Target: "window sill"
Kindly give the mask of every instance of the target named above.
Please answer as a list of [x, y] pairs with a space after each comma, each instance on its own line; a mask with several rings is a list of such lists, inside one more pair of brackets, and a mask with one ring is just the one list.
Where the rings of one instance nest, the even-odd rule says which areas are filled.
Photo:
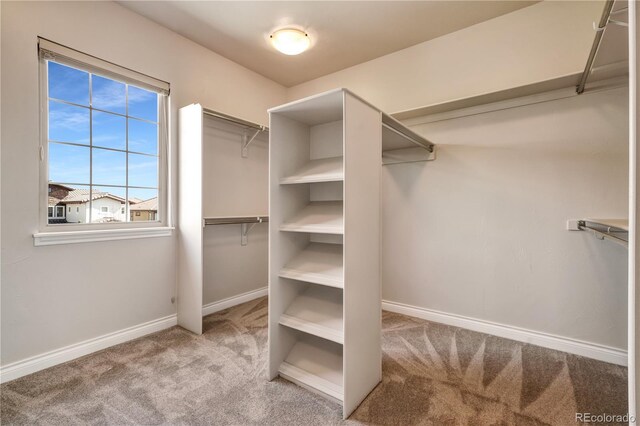
[[34, 246], [42, 246], [91, 242], [120, 240], [131, 239], [161, 237], [172, 236], [172, 231], [176, 228], [170, 227], [150, 227], [146, 228], [119, 229], [95, 230], [70, 231], [50, 232], [42, 232], [33, 234], [34, 242]]

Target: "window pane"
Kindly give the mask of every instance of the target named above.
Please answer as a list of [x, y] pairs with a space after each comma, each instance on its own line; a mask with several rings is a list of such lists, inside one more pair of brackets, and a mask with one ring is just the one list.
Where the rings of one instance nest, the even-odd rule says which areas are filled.
[[101, 186], [93, 186], [93, 199], [91, 208], [92, 218], [92, 223], [101, 223], [122, 222], [126, 221], [125, 213], [121, 212], [125, 202], [125, 188]]
[[158, 210], [158, 192], [156, 189], [152, 190], [146, 189], [139, 189], [131, 188], [129, 191], [129, 199], [131, 204], [129, 218], [130, 221], [159, 221]]
[[93, 146], [112, 148], [126, 150], [126, 118], [121, 116], [93, 110], [92, 118], [93, 122], [92, 137]]
[[73, 68], [53, 62], [48, 62], [48, 87], [49, 97], [87, 106], [89, 105], [89, 73]]
[[73, 106], [54, 101], [49, 101], [49, 127], [48, 132], [50, 140], [85, 144], [89, 144], [90, 137], [89, 114], [89, 109], [81, 107]]
[[126, 114], [126, 85], [122, 83], [103, 77], [96, 75], [92, 75], [92, 91], [91, 95], [92, 99], [92, 107], [122, 114]]
[[158, 157], [135, 154], [129, 154], [129, 185], [132, 186], [158, 187]]
[[130, 151], [146, 153], [157, 155], [158, 153], [158, 125], [133, 119], [129, 119], [129, 146], [128, 150]]
[[102, 185], [126, 185], [126, 176], [125, 172], [126, 168], [126, 153], [122, 152], [113, 151], [97, 148], [95, 148], [91, 151], [93, 152], [92, 183]]
[[128, 115], [131, 116], [157, 122], [158, 97], [157, 93], [138, 88], [130, 85], [128, 88]]
[[53, 143], [49, 143], [49, 181], [60, 182], [83, 183], [89, 183], [90, 167], [90, 149], [91, 148]]

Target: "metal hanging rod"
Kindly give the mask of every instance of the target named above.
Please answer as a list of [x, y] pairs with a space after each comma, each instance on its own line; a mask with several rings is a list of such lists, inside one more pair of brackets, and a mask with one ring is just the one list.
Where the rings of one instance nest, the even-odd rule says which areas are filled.
[[245, 247], [248, 243], [248, 234], [254, 226], [260, 223], [265, 223], [269, 221], [268, 216], [235, 216], [231, 217], [218, 217], [204, 218], [204, 225], [222, 225], [241, 224], [241, 245]]
[[588, 57], [587, 62], [579, 83], [575, 90], [579, 94], [584, 92], [588, 77], [591, 73], [596, 56], [603, 38], [604, 32], [605, 29], [610, 20], [615, 0], [607, 0], [604, 7], [603, 13], [597, 28], [594, 41]]
[[204, 218], [204, 225], [217, 225], [240, 224], [263, 223], [269, 221], [269, 216], [231, 216], [229, 217], [214, 217]]
[[[589, 231], [597, 238], [601, 240], [608, 240], [623, 245], [624, 247], [628, 247], [628, 230], [621, 228], [584, 220], [580, 220], [578, 223], [578, 228], [583, 231]], [[626, 235], [627, 239], [622, 237]]]
[[251, 122], [209, 109], [203, 108], [203, 113], [207, 115], [239, 125], [249, 128], [254, 129], [261, 131], [268, 131], [268, 127], [264, 126]]

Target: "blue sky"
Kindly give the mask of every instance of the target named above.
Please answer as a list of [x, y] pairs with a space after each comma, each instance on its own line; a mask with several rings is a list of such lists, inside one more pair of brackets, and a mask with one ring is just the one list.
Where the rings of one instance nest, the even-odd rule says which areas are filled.
[[[158, 164], [157, 151], [157, 94], [140, 88], [115, 81], [108, 78], [82, 71], [50, 61], [48, 66], [49, 92], [49, 141], [77, 143], [83, 146], [75, 146], [49, 142], [49, 180], [62, 183], [89, 184], [92, 171], [94, 190], [108, 192], [124, 197], [124, 188], [118, 188], [111, 185], [126, 185], [127, 153], [100, 148], [126, 149], [128, 124], [129, 151], [154, 155], [128, 154], [129, 186], [157, 187]], [[145, 200], [157, 196], [157, 190], [129, 188], [129, 196]], [[91, 120], [89, 107], [90, 97], [93, 107], [104, 111], [94, 111]], [[90, 152], [93, 156], [93, 167], [90, 173]], [[70, 185], [87, 190], [88, 186]]]

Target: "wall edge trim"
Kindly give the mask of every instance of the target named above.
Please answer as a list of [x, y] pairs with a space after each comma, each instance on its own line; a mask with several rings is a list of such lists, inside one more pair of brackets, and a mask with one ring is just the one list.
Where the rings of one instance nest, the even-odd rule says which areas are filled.
[[612, 347], [560, 336], [512, 326], [482, 320], [443, 312], [387, 300], [383, 300], [382, 305], [383, 310], [470, 330], [547, 348], [623, 366], [627, 366], [627, 351]]
[[131, 340], [169, 328], [177, 324], [177, 315], [173, 314], [103, 335], [27, 358], [0, 367], [0, 383], [4, 383], [81, 357]]
[[258, 289], [250, 291], [214, 302], [202, 306], [202, 317], [206, 316], [223, 310], [267, 295], [269, 287], [265, 286]]

